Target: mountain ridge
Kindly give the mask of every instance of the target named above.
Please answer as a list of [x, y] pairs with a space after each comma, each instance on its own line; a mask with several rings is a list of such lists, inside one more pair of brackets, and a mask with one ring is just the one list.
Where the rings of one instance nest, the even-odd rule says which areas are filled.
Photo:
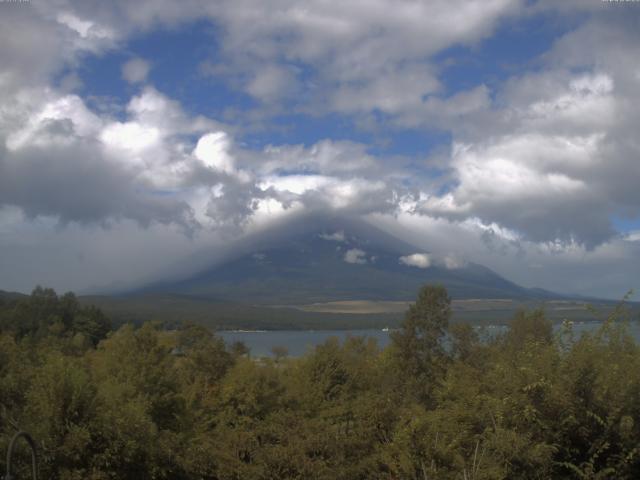
[[[276, 232], [263, 242], [256, 242], [225, 261], [214, 263], [187, 277], [176, 281], [162, 281], [150, 284], [126, 293], [130, 295], [156, 293], [185, 295], [212, 300], [267, 305], [295, 305], [356, 299], [361, 300], [405, 301], [414, 299], [419, 288], [426, 283], [437, 283], [445, 285], [453, 299], [490, 298], [531, 299], [558, 299], [567, 297], [540, 289], [528, 289], [506, 279], [485, 266], [471, 262], [462, 262], [452, 265], [445, 259], [407, 243], [363, 221], [339, 217], [319, 218], [306, 218], [281, 233]], [[418, 255], [418, 261], [412, 261], [411, 255]]]

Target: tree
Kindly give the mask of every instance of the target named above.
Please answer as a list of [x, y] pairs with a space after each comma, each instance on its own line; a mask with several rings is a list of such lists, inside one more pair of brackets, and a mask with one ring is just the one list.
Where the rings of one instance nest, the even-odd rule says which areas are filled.
[[551, 321], [546, 318], [543, 310], [539, 309], [529, 312], [521, 310], [516, 313], [509, 326], [509, 329], [505, 337], [506, 344], [521, 350], [526, 343], [539, 343], [547, 345], [551, 345], [553, 338], [553, 330]]
[[400, 330], [391, 334], [392, 344], [399, 369], [409, 389], [413, 391], [419, 400], [429, 403], [434, 386], [444, 375], [446, 364], [446, 355], [441, 340], [447, 330], [451, 312], [451, 300], [445, 288], [439, 285], [426, 285], [420, 290], [416, 303], [411, 305], [406, 313]]
[[469, 361], [473, 354], [474, 349], [476, 348], [479, 342], [479, 338], [477, 333], [471, 325], [466, 323], [459, 323], [451, 326], [449, 330], [449, 333], [451, 337], [451, 356], [464, 362]]
[[283, 346], [274, 346], [271, 350], [271, 352], [275, 359], [276, 363], [280, 363], [289, 355], [289, 351], [287, 347]]
[[37, 339], [42, 339], [47, 337], [64, 338], [70, 339], [75, 337], [88, 345], [95, 346], [106, 337], [111, 328], [111, 323], [101, 310], [94, 306], [82, 306], [75, 295], [71, 291], [59, 297], [54, 290], [37, 286], [30, 296], [16, 301], [0, 317], [0, 330], [11, 332], [18, 339], [26, 337]]

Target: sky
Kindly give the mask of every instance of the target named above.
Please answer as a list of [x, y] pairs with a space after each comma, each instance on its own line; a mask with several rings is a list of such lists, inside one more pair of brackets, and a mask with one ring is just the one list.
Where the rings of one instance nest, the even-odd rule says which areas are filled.
[[283, 229], [310, 214], [341, 215], [365, 220], [413, 244], [421, 251], [483, 264], [523, 286], [611, 298], [640, 287], [640, 1], [585, 0], [428, 0], [314, 0], [148, 1], [0, 0], [0, 289], [28, 292], [38, 283], [62, 291], [99, 291], [156, 279], [199, 266], [192, 259], [219, 256], [241, 238], [259, 239], [270, 228]]

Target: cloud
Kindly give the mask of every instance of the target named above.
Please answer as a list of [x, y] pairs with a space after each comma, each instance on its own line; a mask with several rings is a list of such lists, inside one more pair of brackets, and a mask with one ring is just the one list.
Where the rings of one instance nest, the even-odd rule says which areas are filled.
[[366, 254], [363, 250], [357, 249], [350, 249], [345, 252], [344, 258], [344, 262], [352, 264], [364, 264], [368, 263], [367, 261]]
[[230, 140], [225, 132], [215, 132], [206, 134], [200, 138], [192, 154], [204, 163], [208, 167], [224, 173], [231, 174], [235, 172], [234, 160], [229, 152], [230, 146]]
[[[8, 103], [0, 118], [0, 132], [4, 132], [5, 151], [0, 157], [5, 172], [4, 181], [13, 185], [0, 196], [0, 204], [20, 206], [30, 217], [57, 216], [61, 221], [103, 224], [118, 218], [134, 219], [145, 226], [155, 222], [180, 224], [191, 233], [200, 228], [244, 228], [268, 201], [276, 209], [304, 208], [310, 211], [338, 211], [351, 214], [395, 211], [406, 187], [402, 185], [402, 176], [384, 181], [377, 179], [371, 167], [380, 162], [366, 153], [364, 146], [353, 142], [322, 141], [307, 148], [299, 146], [269, 146], [261, 151], [248, 150], [238, 145], [224, 125], [206, 118], [188, 116], [177, 103], [152, 87], [146, 87], [127, 102], [124, 117], [117, 119], [89, 108], [80, 97], [48, 89], [35, 89]], [[48, 193], [47, 201], [30, 202], [27, 193], [45, 178], [39, 178], [44, 171], [64, 172], [65, 179], [38, 189]], [[78, 205], [72, 205], [70, 184], [81, 183], [75, 190]], [[287, 167], [302, 173], [289, 174]], [[378, 173], [385, 170], [380, 163]]]
[[631, 288], [636, 289], [640, 287], [633, 271], [640, 267], [639, 242], [617, 237], [590, 250], [579, 244], [538, 243], [521, 239], [516, 241], [511, 234], [499, 229], [492, 230], [493, 248], [488, 248], [484, 237], [488, 227], [477, 222], [452, 222], [443, 218], [436, 218], [406, 214], [402, 214], [395, 218], [388, 216], [375, 216], [371, 218], [375, 225], [385, 229], [390, 229], [400, 238], [421, 248], [429, 249], [436, 258], [445, 258], [452, 251], [463, 251], [465, 261], [487, 266], [506, 278], [526, 287], [541, 287], [557, 292], [587, 295], [596, 297], [619, 299]]
[[50, 89], [31, 89], [7, 104], [0, 117], [0, 138], [4, 146], [0, 151], [0, 205], [12, 205], [20, 207], [28, 217], [56, 217], [63, 223], [73, 222], [101, 224], [105, 225], [120, 218], [132, 219], [143, 225], [176, 223], [190, 233], [199, 227], [190, 204], [179, 193], [166, 194], [159, 191], [169, 188], [179, 191], [188, 186], [191, 173], [197, 168], [197, 161], [181, 148], [182, 134], [197, 132], [216, 123], [189, 118], [177, 106], [153, 89], [148, 89], [132, 99], [128, 107], [129, 118], [122, 122], [94, 113], [77, 95], [65, 95]]
[[386, 169], [381, 161], [368, 153], [366, 145], [351, 141], [335, 141], [328, 139], [324, 139], [308, 147], [301, 145], [268, 145], [251, 160], [256, 169], [263, 175], [271, 175], [275, 174], [284, 175], [294, 173], [309, 175], [315, 174], [326, 175], [371, 174], [373, 168]]
[[[32, 147], [65, 149], [69, 157], [92, 155], [88, 168], [109, 170], [112, 176], [104, 174], [103, 178], [126, 178], [123, 189], [132, 192], [130, 203], [135, 206], [136, 195], [149, 204], [178, 204], [190, 212], [192, 225], [244, 225], [265, 202], [273, 201], [286, 209], [299, 204], [310, 210], [336, 210], [352, 214], [396, 211], [399, 199], [408, 195], [404, 173], [393, 172], [357, 142], [324, 140], [310, 146], [280, 145], [253, 152], [236, 146], [226, 127], [203, 117], [190, 118], [177, 103], [148, 85], [126, 105], [126, 115], [115, 118], [91, 110], [79, 96], [65, 95], [48, 86], [53, 75], [77, 62], [85, 52], [100, 53], [124, 43], [129, 36], [160, 26], [175, 26], [202, 16], [226, 26], [220, 52], [230, 79], [241, 78], [240, 88], [264, 102], [310, 97], [337, 111], [354, 114], [377, 109], [398, 116], [423, 97], [440, 89], [437, 73], [427, 61], [431, 55], [454, 44], [472, 44], [489, 34], [499, 19], [520, 9], [518, 1], [463, 2], [454, 10], [448, 2], [437, 2], [426, 8], [421, 4], [393, 5], [381, 0], [369, 5], [364, 15], [356, 1], [329, 8], [322, 2], [311, 2], [302, 9], [294, 2], [247, 7], [246, 2], [223, 2], [214, 8], [197, 1], [183, 2], [179, 8], [169, 2], [143, 2], [134, 9], [125, 1], [100, 10], [76, 2], [63, 0], [54, 6], [39, 3], [25, 10], [12, 9], [8, 19], [1, 21], [7, 38], [20, 38], [21, 31], [40, 31], [47, 40], [10, 46], [20, 55], [8, 51], [4, 69], [16, 78], [2, 77], [4, 92], [18, 91], [16, 110], [0, 119], [5, 132], [3, 138], [11, 155], [23, 155], [27, 148], [34, 159], [41, 151]], [[132, 84], [146, 81], [151, 63], [134, 57], [121, 66], [123, 78]], [[81, 216], [62, 210], [64, 202], [54, 202], [41, 213], [81, 222]], [[101, 217], [96, 207], [88, 218], [99, 223], [128, 213], [105, 207]], [[36, 98], [19, 82], [28, 77], [34, 80]], [[17, 199], [5, 195], [5, 202], [21, 206]], [[130, 216], [142, 221], [144, 207]], [[175, 221], [186, 224], [182, 212]], [[3, 163], [14, 166], [15, 161], [5, 158]], [[43, 67], [37, 72], [30, 70], [35, 64]], [[42, 47], [56, 47], [41, 54]], [[380, 180], [382, 173], [395, 176]], [[29, 215], [40, 215], [33, 207]], [[74, 168], [67, 172], [73, 178]]]
[[122, 77], [130, 84], [142, 83], [147, 79], [151, 66], [149, 62], [140, 58], [133, 58], [122, 65]]
[[450, 157], [449, 187], [440, 194], [426, 193], [418, 210], [430, 215], [441, 215], [452, 220], [478, 219], [484, 224], [493, 224], [514, 232], [520, 239], [570, 249], [576, 243], [592, 250], [614, 239], [618, 234], [611, 220], [615, 217], [635, 219], [640, 208], [640, 195], [634, 185], [640, 177], [639, 163], [633, 160], [640, 156], [640, 151], [633, 130], [640, 120], [637, 110], [632, 108], [640, 85], [632, 50], [638, 39], [637, 29], [621, 9], [598, 9], [598, 13], [577, 28], [560, 37], [544, 56], [544, 69], [516, 75], [505, 81], [497, 95], [494, 109], [483, 113], [470, 129], [468, 120], [455, 139]]
[[450, 270], [454, 270], [462, 268], [466, 266], [467, 262], [462, 258], [456, 255], [450, 254], [443, 257], [443, 263], [446, 269]]
[[[57, 14], [56, 19], [59, 24], [63, 25], [75, 33], [79, 38], [75, 38], [76, 46], [80, 49], [86, 49], [91, 50], [96, 48], [98, 43], [108, 40], [112, 40], [115, 36], [113, 31], [109, 28], [101, 25], [91, 20], [79, 18], [76, 14], [67, 11]], [[94, 45], [92, 42], [96, 42]]]
[[241, 231], [241, 228], [245, 226], [258, 209], [260, 204], [259, 199], [266, 198], [270, 195], [262, 191], [257, 187], [241, 182], [230, 180], [223, 184], [219, 184], [212, 191], [207, 204], [205, 213], [210, 221], [210, 226], [216, 228], [230, 227], [234, 230]]
[[[188, 0], [180, 2], [141, 0], [134, 7], [130, 2], [116, 1], [103, 8], [71, 0], [62, 0], [53, 3], [45, 2], [9, 10], [5, 24], [21, 53], [35, 55], [39, 61], [29, 66], [28, 56], [14, 58], [25, 68], [42, 68], [42, 73], [55, 71], [63, 61], [74, 61], [82, 51], [100, 52], [123, 42], [129, 37], [160, 27], [173, 28], [203, 18], [223, 27], [220, 53], [215, 60], [225, 68], [212, 68], [213, 74], [226, 76], [232, 85], [268, 104], [283, 97], [304, 104], [305, 97], [316, 108], [326, 105], [347, 112], [380, 110], [390, 114], [398, 113], [441, 89], [436, 72], [426, 61], [439, 52], [456, 45], [472, 45], [491, 34], [501, 19], [521, 12], [525, 3], [521, 0], [432, 1], [427, 4], [413, 1], [397, 3], [391, 0], [376, 0], [367, 3], [366, 8], [358, 1], [346, 1], [330, 5], [321, 0], [310, 0], [303, 6], [292, 0], [255, 2], [247, 0], [223, 0], [213, 5], [202, 0]], [[38, 43], [28, 39], [36, 31], [41, 32]], [[131, 81], [142, 81], [136, 72]]]
[[[4, 113], [0, 118], [2, 129], [6, 134], [5, 146], [10, 151], [15, 151], [28, 146], [37, 146], [46, 147], [51, 144], [65, 145], [73, 141], [73, 136], [84, 139], [92, 138], [103, 126], [102, 120], [86, 107], [82, 99], [75, 95], [56, 96], [52, 91], [30, 89], [24, 92], [24, 96], [13, 102], [7, 102]], [[17, 119], [14, 124], [10, 121]], [[72, 135], [67, 138], [66, 133]]]
[[47, 84], [51, 77], [63, 70], [65, 66], [77, 62], [80, 56], [87, 53], [100, 53], [114, 46], [119, 37], [109, 25], [90, 17], [94, 15], [75, 13], [73, 8], [65, 6], [65, 2], [48, 3], [36, 2], [30, 2], [17, 5], [3, 5], [0, 21], [0, 57], [2, 61], [0, 68], [0, 94], [4, 97], [26, 87], [41, 86]]
[[268, 103], [281, 100], [285, 97], [292, 98], [298, 91], [295, 71], [290, 68], [270, 64], [258, 69], [254, 72], [253, 77], [249, 82], [246, 87], [247, 92], [252, 96]]
[[409, 266], [424, 269], [428, 268], [432, 266], [432, 260], [430, 255], [426, 253], [416, 253], [406, 256], [401, 256], [399, 259], [399, 263]]
[[266, 177], [260, 181], [259, 186], [264, 191], [272, 191], [280, 201], [288, 205], [294, 202], [299, 202], [311, 211], [330, 212], [340, 212], [344, 214], [365, 214], [375, 212], [393, 212], [397, 210], [401, 192], [406, 189], [400, 184], [351, 176], [341, 177], [318, 175], [276, 175]]
[[[155, 195], [152, 186], [143, 181], [136, 182], [126, 169], [113, 166], [100, 151], [100, 145], [95, 142], [74, 138], [66, 145], [58, 145], [53, 141], [45, 148], [41, 146], [28, 146], [0, 157], [0, 169], [3, 173], [0, 179], [0, 205], [12, 205], [20, 207], [28, 217], [50, 216], [57, 217], [62, 223], [75, 222], [82, 223], [107, 224], [111, 220], [122, 218], [134, 219], [144, 226], [155, 222], [165, 224], [174, 223], [180, 225], [190, 232], [197, 227], [193, 217], [193, 211], [187, 203], [177, 198]], [[68, 141], [69, 129], [50, 132], [54, 138], [62, 133]]]
[[[348, 1], [329, 5], [322, 1], [309, 1], [302, 7], [294, 1], [256, 3], [236, 0], [232, 2], [222, 2], [207, 10], [211, 17], [225, 26], [222, 65], [209, 65], [206, 69], [210, 74], [227, 78], [230, 84], [267, 103], [291, 91], [298, 92], [295, 98], [288, 97], [298, 109], [309, 112], [330, 111], [356, 115], [367, 115], [374, 111], [397, 117], [414, 116], [429, 96], [441, 95], [443, 90], [436, 68], [429, 61], [435, 54], [457, 45], [472, 45], [488, 36], [502, 18], [518, 14], [525, 4], [518, 0], [463, 1], [457, 2], [434, 1], [429, 3], [376, 0], [363, 7], [359, 1]], [[424, 106], [431, 113], [434, 107]]]
[[333, 241], [341, 243], [344, 243], [346, 239], [344, 231], [338, 231], [332, 234], [321, 234], [320, 237], [321, 238], [328, 241]]
[[640, 154], [640, 149], [625, 132], [630, 124], [636, 121], [637, 114], [627, 110], [625, 106], [632, 98], [628, 92], [617, 88], [618, 81], [612, 72], [595, 71], [576, 74], [552, 71], [547, 73], [526, 75], [510, 80], [504, 93], [508, 106], [499, 112], [505, 124], [486, 122], [493, 125], [492, 135], [454, 142], [450, 158], [452, 187], [440, 195], [426, 194], [416, 209], [424, 213], [459, 220], [476, 217], [485, 223], [495, 223], [518, 232], [524, 238], [538, 242], [558, 241], [567, 244], [577, 242], [591, 249], [616, 235], [610, 219], [614, 215], [640, 208], [640, 195], [631, 191], [629, 176], [637, 178], [639, 170], [628, 160]]
[[427, 213], [460, 219], [477, 217], [488, 223], [495, 222], [515, 230], [536, 241], [546, 241], [558, 239], [564, 241], [580, 241], [592, 246], [601, 242], [613, 235], [606, 203], [600, 192], [591, 190], [586, 178], [576, 171], [599, 161], [598, 138], [572, 138], [537, 135], [520, 135], [507, 137], [472, 146], [459, 145], [454, 147], [452, 163], [459, 184], [452, 191], [440, 197], [430, 197], [421, 204], [420, 210]]

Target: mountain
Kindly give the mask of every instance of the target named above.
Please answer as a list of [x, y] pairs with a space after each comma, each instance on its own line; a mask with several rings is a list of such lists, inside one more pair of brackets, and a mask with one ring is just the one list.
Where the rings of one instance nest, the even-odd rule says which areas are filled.
[[420, 287], [428, 283], [444, 284], [453, 299], [453, 320], [489, 325], [508, 323], [516, 310], [544, 307], [548, 318], [555, 322], [566, 320], [585, 321], [601, 318], [586, 306], [591, 303], [606, 315], [615, 308], [615, 302], [558, 295], [541, 289], [523, 288], [481, 265], [444, 258], [402, 241], [367, 223], [343, 218], [305, 217], [293, 223], [281, 224], [257, 235], [237, 240], [231, 250], [202, 252], [186, 263], [203, 265], [196, 273], [179, 278], [168, 279], [114, 295], [94, 295], [80, 297], [81, 303], [99, 306], [117, 323], [159, 320], [171, 325], [187, 320], [218, 329], [347, 329], [397, 327], [409, 303], [414, 301]]
[[0, 302], [3, 301], [12, 301], [22, 299], [27, 297], [27, 295], [21, 294], [23, 293], [4, 291], [5, 290], [0, 290]]
[[488, 268], [474, 263], [455, 262], [450, 259], [440, 259], [429, 252], [408, 244], [365, 222], [341, 218], [317, 218], [311, 217], [265, 236], [263, 242], [251, 242], [224, 261], [209, 265], [190, 277], [175, 281], [153, 284], [129, 293], [142, 294], [171, 294], [203, 299], [258, 305], [299, 305], [350, 300], [391, 301], [409, 301], [414, 299], [419, 288], [426, 283], [439, 283], [444, 285], [454, 299], [548, 299], [561, 297], [538, 289], [527, 289], [505, 279]]

